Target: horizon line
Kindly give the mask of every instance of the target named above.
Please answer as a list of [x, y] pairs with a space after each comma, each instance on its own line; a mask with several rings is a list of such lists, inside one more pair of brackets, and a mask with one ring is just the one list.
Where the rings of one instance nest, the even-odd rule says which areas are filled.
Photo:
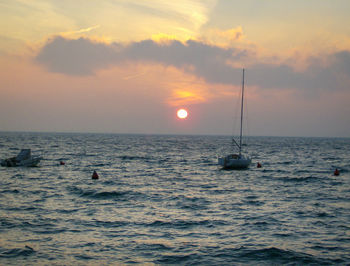
[[[0, 134], [7, 133], [17, 133], [40, 134], [86, 134], [86, 135], [90, 134], [113, 135], [128, 135], [151, 136], [201, 136], [216, 137], [214, 136], [221, 137], [238, 137], [238, 135], [223, 134], [203, 133], [196, 133], [198, 134], [190, 133], [134, 133], [130, 132], [126, 133], [108, 132], [98, 132], [90, 131], [86, 132], [76, 131], [33, 131], [27, 130], [29, 131], [6, 130], [0, 130]], [[329, 138], [346, 139], [350, 139], [350, 137], [336, 136], [302, 136], [280, 135], [246, 135], [242, 138], [258, 137], [262, 137], [291, 138]]]

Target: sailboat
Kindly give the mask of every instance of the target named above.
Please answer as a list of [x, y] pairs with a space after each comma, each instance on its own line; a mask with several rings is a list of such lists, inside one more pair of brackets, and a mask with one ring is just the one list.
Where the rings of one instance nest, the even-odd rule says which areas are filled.
[[20, 166], [32, 167], [37, 166], [40, 162], [42, 158], [42, 157], [37, 155], [35, 156], [32, 155], [30, 149], [22, 149], [19, 154], [15, 157], [11, 157], [11, 158], [1, 160], [0, 163], [1, 166], [13, 167]]
[[231, 154], [221, 157], [218, 158], [218, 164], [222, 166], [226, 169], [244, 169], [248, 168], [251, 163], [251, 158], [242, 154], [242, 136], [243, 130], [242, 132], [243, 120], [243, 115], [244, 83], [244, 72], [245, 70], [243, 69], [242, 88], [241, 103], [241, 107], [240, 128], [240, 132], [239, 143], [237, 143], [237, 142], [234, 138], [232, 139], [234, 143], [238, 148], [239, 151], [238, 154]]

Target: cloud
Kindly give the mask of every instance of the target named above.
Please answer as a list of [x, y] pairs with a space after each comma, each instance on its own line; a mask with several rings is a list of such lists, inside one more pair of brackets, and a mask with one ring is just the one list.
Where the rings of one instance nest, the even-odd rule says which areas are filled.
[[[222, 47], [228, 47], [237, 46], [238, 42], [242, 42], [245, 38], [242, 27], [238, 25], [238, 27], [225, 30], [224, 31], [216, 28], [211, 28], [207, 30], [206, 29], [205, 40], [208, 43], [215, 43], [215, 45]], [[244, 45], [245, 45], [249, 44], [245, 41]]]
[[100, 25], [96, 25], [91, 27], [81, 29], [74, 31], [61, 32], [60, 34], [61, 36], [78, 35], [80, 34], [89, 32], [96, 29], [100, 27]]
[[183, 0], [171, 1], [161, 1], [157, 0], [145, 1], [139, 1], [126, 1], [121, 5], [132, 10], [136, 10], [143, 14], [147, 14], [152, 16], [161, 17], [172, 20], [177, 21], [184, 22], [191, 25], [196, 29], [198, 29], [204, 24], [208, 21], [210, 13], [212, 9], [216, 4], [216, 0], [194, 1]]
[[251, 80], [249, 83], [265, 88], [277, 89], [284, 88], [293, 89], [291, 88], [303, 89], [304, 91], [312, 93], [318, 90], [323, 91], [346, 90], [350, 89], [350, 51], [341, 51], [318, 58], [310, 58], [308, 67], [302, 71], [297, 71], [292, 67], [286, 64], [272, 65], [274, 64], [255, 64], [249, 71], [249, 75]]
[[237, 77], [237, 72], [226, 62], [239, 60], [243, 57], [246, 56], [244, 51], [241, 51], [233, 49], [226, 49], [191, 40], [184, 43], [174, 40], [165, 45], [159, 44], [151, 40], [144, 40], [146, 41], [136, 42], [131, 44], [123, 50], [123, 55], [127, 61], [139, 61], [159, 63], [166, 65], [170, 65], [178, 68], [182, 68], [210, 82], [217, 83], [233, 83]]
[[199, 91], [194, 90], [190, 91], [190, 90], [179, 89], [174, 91], [172, 96], [168, 101], [170, 105], [174, 106], [178, 106], [185, 105], [202, 103], [207, 101], [207, 98], [203, 96], [203, 93]]
[[36, 57], [36, 61], [46, 66], [50, 71], [60, 73], [71, 75], [88, 75], [92, 74], [97, 70], [101, 68], [105, 68], [118, 61], [118, 46], [115, 44], [108, 45], [101, 43], [94, 42], [84, 38], [82, 38], [75, 40], [66, 39], [62, 37], [56, 37], [53, 39], [49, 40]]
[[[72, 75], [90, 75], [99, 70], [110, 66], [136, 62], [161, 64], [167, 66], [173, 66], [192, 74], [210, 83], [236, 85], [241, 83], [241, 69], [233, 66], [241, 65], [243, 60], [248, 59], [252, 62], [254, 55], [243, 49], [220, 47], [193, 40], [182, 42], [174, 40], [170, 40], [161, 43], [151, 40], [130, 43], [126, 45], [115, 43], [108, 44], [95, 42], [85, 38], [74, 40], [61, 37], [55, 37], [47, 42], [37, 55], [36, 61], [47, 67], [50, 71]], [[298, 71], [286, 63], [266, 63], [255, 61], [257, 63], [249, 65], [248, 78], [248, 83], [261, 88], [278, 89], [300, 89], [309, 91], [320, 90], [345, 90], [350, 88], [349, 74], [350, 64], [350, 51], [342, 51], [336, 53], [317, 58], [310, 58], [308, 67], [302, 71]]]
[[170, 40], [166, 43], [159, 43], [152, 40], [147, 40], [131, 43], [125, 46], [117, 43], [107, 44], [94, 42], [85, 38], [75, 39], [68, 39], [58, 36], [48, 41], [40, 51], [36, 57], [36, 61], [46, 66], [50, 71], [72, 75], [89, 75], [102, 68], [122, 63], [133, 62], [149, 62], [162, 64], [186, 69], [196, 75], [205, 79], [210, 82], [219, 83], [230, 83], [234, 81], [236, 74], [233, 68], [226, 63], [226, 61], [233, 61], [245, 56], [245, 52], [233, 49], [226, 49], [191, 40], [184, 43], [174, 40]]

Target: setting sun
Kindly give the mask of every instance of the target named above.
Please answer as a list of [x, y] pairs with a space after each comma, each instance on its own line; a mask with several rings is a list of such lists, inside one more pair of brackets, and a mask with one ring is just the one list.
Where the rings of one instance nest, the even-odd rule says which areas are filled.
[[187, 118], [188, 114], [188, 112], [184, 109], [179, 109], [177, 112], [177, 117], [181, 119], [183, 119]]

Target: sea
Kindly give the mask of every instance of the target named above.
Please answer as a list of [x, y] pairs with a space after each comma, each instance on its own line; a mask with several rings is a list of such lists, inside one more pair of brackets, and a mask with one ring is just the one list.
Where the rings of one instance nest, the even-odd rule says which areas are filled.
[[[22, 148], [30, 148], [34, 154], [44, 157], [38, 167], [0, 167], [0, 265], [274, 265], [350, 265], [350, 138], [255, 137], [247, 137], [243, 150], [252, 157], [252, 164], [248, 170], [223, 170], [217, 164], [217, 156], [232, 151], [231, 138], [226, 136], [138, 135], [60, 133], [19, 133], [1, 132], [0, 137], [0, 158], [14, 157]], [[93, 171], [97, 172], [99, 180], [92, 180]], [[339, 177], [334, 175], [335, 168], [340, 171]], [[258, 161], [263, 167], [256, 168]]]

